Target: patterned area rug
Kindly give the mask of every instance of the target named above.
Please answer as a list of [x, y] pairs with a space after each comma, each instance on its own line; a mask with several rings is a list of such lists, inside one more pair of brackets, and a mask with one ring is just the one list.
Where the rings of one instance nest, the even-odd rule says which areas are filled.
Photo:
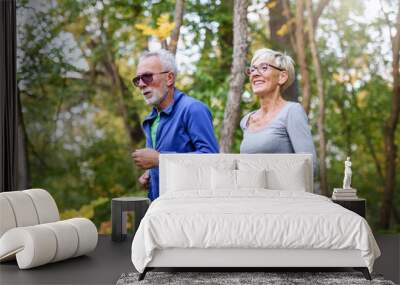
[[144, 280], [138, 281], [139, 273], [132, 273], [122, 274], [116, 285], [151, 284], [155, 284], [159, 285], [168, 284], [177, 284], [181, 285], [192, 284], [211, 284], [215, 285], [220, 284], [226, 285], [261, 284], [281, 285], [308, 284], [326, 284], [331, 285], [336, 284], [340, 285], [351, 284], [375, 284], [396, 285], [392, 281], [384, 280], [382, 276], [372, 274], [373, 281], [366, 280], [361, 272], [148, 272]]

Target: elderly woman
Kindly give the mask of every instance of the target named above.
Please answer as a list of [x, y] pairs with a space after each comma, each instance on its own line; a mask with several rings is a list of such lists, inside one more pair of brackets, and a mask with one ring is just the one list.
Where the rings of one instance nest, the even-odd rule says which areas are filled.
[[294, 63], [291, 57], [280, 52], [274, 51], [270, 49], [263, 48], [256, 51], [251, 61], [251, 65], [246, 72], [249, 77], [253, 93], [259, 98], [260, 108], [245, 115], [241, 120], [240, 125], [244, 133], [242, 142], [240, 148], [240, 153], [311, 153], [313, 156], [314, 174], [316, 167], [316, 154], [308, 122], [307, 116], [301, 104], [287, 101], [282, 98], [282, 93], [286, 89], [293, 83], [295, 74], [294, 69]]

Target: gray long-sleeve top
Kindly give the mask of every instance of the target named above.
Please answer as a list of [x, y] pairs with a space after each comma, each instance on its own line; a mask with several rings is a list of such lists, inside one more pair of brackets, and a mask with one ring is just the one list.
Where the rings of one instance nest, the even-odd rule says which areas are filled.
[[240, 125], [243, 131], [243, 139], [240, 148], [240, 153], [311, 153], [313, 156], [313, 160], [314, 176], [316, 173], [317, 163], [317, 159], [314, 145], [310, 129], [308, 125], [308, 119], [303, 107], [298, 103], [288, 101], [281, 111], [277, 115], [268, 125], [261, 129], [253, 132], [248, 129], [248, 122], [249, 118], [255, 111], [246, 114], [241, 120]]

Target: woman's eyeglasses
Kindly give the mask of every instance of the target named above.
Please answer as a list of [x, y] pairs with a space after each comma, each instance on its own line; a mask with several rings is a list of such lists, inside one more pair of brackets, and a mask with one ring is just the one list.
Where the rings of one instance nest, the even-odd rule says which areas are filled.
[[245, 72], [247, 73], [245, 74], [249, 76], [256, 71], [260, 74], [263, 74], [267, 72], [268, 70], [268, 69], [272, 68], [276, 69], [280, 71], [284, 71], [285, 69], [272, 65], [268, 63], [261, 63], [260, 65], [256, 66], [254, 66], [254, 65], [247, 68]]
[[153, 76], [155, 75], [169, 73], [169, 71], [162, 71], [164, 72], [156, 73], [145, 73], [137, 76], [132, 79], [132, 83], [137, 87], [139, 86], [140, 80], [142, 80], [144, 84], [148, 85], [149, 84], [152, 82], [153, 82]]

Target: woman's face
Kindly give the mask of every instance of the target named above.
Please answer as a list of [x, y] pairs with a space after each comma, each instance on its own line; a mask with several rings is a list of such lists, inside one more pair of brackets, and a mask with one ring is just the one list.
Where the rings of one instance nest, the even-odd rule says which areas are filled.
[[287, 80], [282, 81], [282, 74], [286, 72], [280, 70], [274, 63], [262, 58], [255, 61], [250, 69], [248, 73], [251, 85], [253, 91], [256, 95], [260, 95], [272, 93], [278, 88], [280, 84], [282, 84]]

